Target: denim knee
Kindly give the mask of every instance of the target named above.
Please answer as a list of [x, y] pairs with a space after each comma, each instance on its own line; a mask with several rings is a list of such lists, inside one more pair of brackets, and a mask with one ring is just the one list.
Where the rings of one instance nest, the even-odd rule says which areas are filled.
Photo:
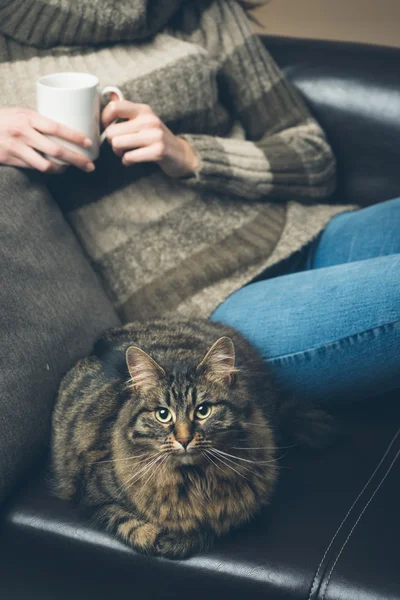
[[355, 211], [343, 213], [335, 217], [331, 220], [320, 238], [313, 246], [308, 258], [307, 269], [314, 269], [363, 260], [400, 253], [400, 237], [398, 233], [400, 229], [400, 197], [392, 200], [384, 202]]

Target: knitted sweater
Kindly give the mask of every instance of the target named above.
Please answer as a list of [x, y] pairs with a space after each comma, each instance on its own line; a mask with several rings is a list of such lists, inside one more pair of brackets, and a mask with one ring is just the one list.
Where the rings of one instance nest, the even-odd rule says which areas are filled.
[[169, 314], [208, 316], [227, 296], [265, 270], [308, 244], [335, 214], [355, 208], [324, 203], [334, 191], [335, 161], [325, 136], [292, 86], [288, 83], [249, 25], [246, 15], [235, 0], [70, 0], [0, 0], [0, 106], [35, 106], [35, 80], [41, 75], [58, 71], [84, 71], [96, 74], [102, 85], [119, 85], [128, 100], [149, 104], [174, 133], [185, 137], [199, 157], [199, 166], [193, 176], [179, 180], [170, 179], [154, 164], [125, 168], [107, 146], [103, 148], [94, 174], [85, 174], [71, 168], [64, 176], [52, 176], [49, 186], [67, 213], [71, 224], [124, 321]]

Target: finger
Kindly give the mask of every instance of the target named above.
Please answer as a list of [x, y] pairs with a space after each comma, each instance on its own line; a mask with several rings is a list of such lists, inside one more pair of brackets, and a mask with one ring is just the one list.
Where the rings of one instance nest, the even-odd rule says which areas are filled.
[[[7, 163], [8, 166], [12, 166], [22, 168], [27, 168], [32, 169], [32, 166], [23, 160], [16, 157], [11, 157], [11, 158]], [[54, 163], [49, 163], [51, 164], [51, 166], [47, 172], [56, 174], [65, 172], [68, 167], [62, 165], [58, 165]]]
[[68, 168], [68, 165], [59, 165], [55, 163], [51, 163], [51, 167], [49, 171], [48, 172], [52, 174], [61, 174], [66, 172]]
[[51, 135], [73, 143], [85, 148], [92, 146], [92, 141], [86, 135], [67, 126], [56, 122], [34, 112], [30, 119], [31, 126], [42, 133], [47, 135]]
[[116, 136], [139, 132], [143, 129], [154, 128], [163, 129], [163, 124], [157, 116], [153, 114], [142, 113], [133, 119], [119, 123], [113, 124], [107, 127], [107, 137], [109, 141]]
[[27, 163], [21, 159], [13, 156], [6, 162], [7, 166], [11, 166], [23, 168], [31, 168], [31, 166]]
[[113, 92], [109, 92], [109, 95], [110, 101], [118, 101], [119, 99], [119, 97], [117, 93], [112, 91]]
[[117, 136], [112, 139], [112, 147], [115, 152], [125, 152], [136, 148], [140, 148], [146, 146], [162, 141], [163, 137], [163, 133], [161, 130], [153, 129], [149, 129], [136, 133], [126, 135]]
[[29, 146], [22, 143], [17, 143], [11, 151], [14, 157], [21, 160], [27, 164], [31, 168], [47, 173], [55, 172], [55, 167], [59, 167], [43, 157]]
[[47, 172], [45, 173], [52, 174], [61, 174], [65, 172], [68, 169], [69, 165], [59, 165], [50, 161], [48, 162], [50, 163]]
[[114, 120], [119, 118], [124, 119], [131, 119], [141, 114], [149, 114], [153, 112], [148, 105], [135, 103], [124, 100], [118, 101], [111, 101], [104, 109], [101, 116], [103, 127], [108, 127]]
[[87, 172], [93, 171], [95, 168], [94, 164], [85, 156], [79, 153], [73, 151], [49, 139], [35, 130], [33, 128], [26, 137], [29, 144], [34, 148], [46, 154], [75, 166]]
[[150, 146], [143, 148], [136, 149], [125, 153], [122, 159], [123, 166], [129, 166], [133, 164], [145, 162], [158, 162], [164, 158], [164, 145], [161, 143], [157, 143]]

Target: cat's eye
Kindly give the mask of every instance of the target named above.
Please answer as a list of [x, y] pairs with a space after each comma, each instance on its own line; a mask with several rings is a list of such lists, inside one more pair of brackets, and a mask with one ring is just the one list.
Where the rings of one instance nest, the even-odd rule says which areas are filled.
[[172, 415], [170, 411], [166, 408], [158, 408], [155, 412], [155, 416], [158, 421], [164, 424], [169, 423], [172, 419]]
[[206, 403], [201, 405], [196, 409], [195, 413], [195, 417], [200, 420], [205, 419], [210, 416], [210, 415], [212, 411], [211, 405]]

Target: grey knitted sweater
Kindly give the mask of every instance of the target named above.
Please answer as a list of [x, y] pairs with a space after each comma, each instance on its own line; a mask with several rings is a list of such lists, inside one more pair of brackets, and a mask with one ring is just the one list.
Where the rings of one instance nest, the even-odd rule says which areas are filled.
[[152, 164], [125, 168], [109, 148], [103, 148], [95, 173], [89, 175], [70, 169], [64, 176], [51, 178], [51, 188], [68, 215], [70, 222], [124, 321], [169, 314], [208, 316], [228, 295], [311, 241], [334, 215], [354, 207], [330, 205], [324, 201], [332, 194], [335, 182], [335, 159], [322, 131], [253, 32], [245, 14], [235, 0], [67, 0], [0, 0], [0, 106], [23, 105], [35, 108], [35, 79], [43, 74], [68, 70], [93, 72], [103, 85], [119, 85], [128, 100], [148, 104], [171, 129], [188, 140], [199, 157], [198, 171], [186, 179], [172, 180]]

